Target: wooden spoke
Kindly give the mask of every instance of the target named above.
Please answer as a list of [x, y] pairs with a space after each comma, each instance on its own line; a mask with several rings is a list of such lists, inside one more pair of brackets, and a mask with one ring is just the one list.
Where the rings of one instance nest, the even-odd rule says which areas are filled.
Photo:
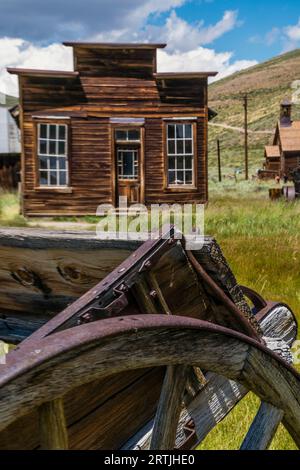
[[258, 412], [241, 446], [241, 450], [264, 450], [268, 449], [274, 437], [279, 425], [282, 420], [284, 415], [283, 411], [265, 402], [262, 402]]
[[40, 445], [43, 450], [68, 450], [68, 437], [65, 418], [64, 412], [63, 399], [59, 397], [58, 399], [42, 404], [39, 409], [39, 417], [40, 439]]
[[166, 450], [174, 448], [176, 436], [177, 426], [182, 408], [182, 403], [188, 375], [191, 370], [190, 366], [183, 366], [169, 366], [167, 369], [155, 419], [150, 448], [154, 450]]

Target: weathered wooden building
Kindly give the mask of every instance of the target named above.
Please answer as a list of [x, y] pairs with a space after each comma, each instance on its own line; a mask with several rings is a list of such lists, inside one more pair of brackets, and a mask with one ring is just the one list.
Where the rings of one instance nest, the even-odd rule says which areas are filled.
[[207, 79], [217, 73], [157, 73], [157, 49], [166, 46], [161, 44], [120, 44], [74, 43], [64, 44], [73, 48], [75, 70], [71, 72], [18, 69], [8, 68], [8, 72], [19, 75], [22, 140], [22, 176], [23, 210], [26, 215], [73, 215], [94, 214], [98, 205], [102, 203], [118, 204], [119, 196], [127, 196], [129, 203], [166, 203], [207, 202], [207, 123], [209, 116], [207, 101]]
[[16, 122], [11, 114], [11, 108], [16, 106], [18, 102], [17, 98], [6, 95], [0, 92], [0, 190], [9, 190], [16, 189], [18, 185], [20, 169], [20, 154], [21, 150], [20, 143], [19, 130]]
[[284, 100], [281, 105], [280, 119], [277, 124], [273, 141], [273, 145], [265, 147], [265, 158], [263, 175], [273, 177], [277, 175], [281, 177], [285, 175], [291, 179], [291, 172], [300, 166], [300, 121], [292, 121], [292, 102]]

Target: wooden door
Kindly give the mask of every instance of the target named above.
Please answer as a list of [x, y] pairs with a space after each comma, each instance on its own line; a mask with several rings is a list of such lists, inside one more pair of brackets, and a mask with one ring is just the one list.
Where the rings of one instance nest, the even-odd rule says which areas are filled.
[[128, 205], [140, 202], [140, 146], [122, 146], [118, 145], [116, 149], [116, 157], [117, 169], [116, 173], [117, 177], [117, 206], [119, 201], [119, 196], [126, 196]]

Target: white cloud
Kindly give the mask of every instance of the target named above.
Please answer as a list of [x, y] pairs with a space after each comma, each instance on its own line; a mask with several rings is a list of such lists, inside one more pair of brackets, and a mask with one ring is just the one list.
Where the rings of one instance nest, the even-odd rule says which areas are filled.
[[270, 46], [272, 45], [280, 39], [281, 33], [280, 28], [274, 27], [273, 26], [272, 30], [267, 33], [265, 38], [266, 42], [267, 45]]
[[[221, 19], [214, 25], [205, 26], [203, 21], [199, 21], [191, 24], [186, 21], [177, 15], [176, 11], [172, 10], [165, 22], [160, 26], [149, 24], [136, 33], [132, 29], [128, 28], [117, 31], [113, 31], [109, 36], [109, 40], [116, 39], [120, 41], [129, 39], [134, 40], [138, 39], [149, 42], [157, 42], [157, 40], [168, 43], [168, 50], [187, 51], [192, 49], [200, 45], [210, 44], [214, 41], [239, 25], [238, 16], [238, 11], [226, 11]], [[103, 40], [108, 35], [102, 33], [91, 38], [94, 40]]]
[[65, 47], [60, 44], [53, 44], [46, 47], [40, 47], [18, 38], [0, 38], [0, 91], [17, 96], [18, 94], [18, 85], [16, 76], [8, 74], [5, 67], [14, 67], [56, 70], [72, 70], [73, 64], [72, 52], [70, 48]]
[[219, 53], [212, 49], [201, 47], [185, 52], [179, 52], [169, 53], [165, 50], [158, 50], [158, 67], [160, 72], [164, 72], [173, 71], [177, 72], [200, 71], [218, 71], [218, 76], [214, 80], [220, 79], [231, 74], [243, 69], [256, 65], [258, 61], [250, 60], [246, 60], [232, 61], [233, 57], [233, 53], [229, 52]]
[[[216, 24], [207, 26], [201, 21], [191, 24], [178, 16], [173, 9], [161, 26], [146, 24], [150, 14], [159, 14], [182, 4], [187, 0], [144, 0], [139, 7], [133, 9], [129, 27], [112, 28], [109, 32], [94, 35], [87, 39], [109, 42], [137, 41], [148, 42], [168, 42], [168, 48], [159, 51], [158, 60], [159, 71], [205, 71], [214, 70], [219, 71], [218, 78], [256, 64], [256, 61], [240, 60], [235, 62], [233, 52], [226, 52], [218, 53], [214, 49], [203, 46], [211, 43], [227, 32], [238, 26], [238, 15], [236, 11], [226, 11], [223, 16]], [[72, 70], [72, 50], [56, 43], [44, 47], [19, 38], [0, 38], [0, 90], [13, 95], [17, 95], [17, 78], [6, 73], [6, 66], [17, 67], [49, 69]], [[136, 0], [131, 1], [136, 5]], [[136, 28], [130, 28], [134, 24]]]
[[264, 35], [257, 35], [249, 38], [249, 42], [256, 44], [261, 44], [271, 46], [276, 43], [281, 45], [281, 52], [287, 52], [292, 50], [300, 46], [300, 17], [295, 25], [289, 25], [282, 28], [274, 27]]
[[45, 42], [49, 43], [60, 42], [64, 40], [81, 40], [89, 36], [95, 35], [100, 31], [108, 35], [112, 30], [116, 31], [125, 29], [136, 30], [144, 26], [149, 16], [153, 14], [157, 15], [181, 6], [189, 0], [65, 0], [52, 0], [47, 2], [39, 0], [1, 0], [0, 29], [2, 36], [14, 37], [19, 36], [31, 42]]
[[289, 40], [293, 41], [291, 42], [296, 42], [300, 41], [300, 17], [297, 24], [292, 26], [286, 26], [288, 27], [284, 28], [284, 31]]

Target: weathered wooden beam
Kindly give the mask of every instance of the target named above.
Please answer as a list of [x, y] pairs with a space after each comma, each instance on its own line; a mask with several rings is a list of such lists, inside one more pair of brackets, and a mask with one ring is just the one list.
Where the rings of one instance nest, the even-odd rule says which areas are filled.
[[171, 313], [170, 309], [161, 290], [158, 282], [156, 277], [154, 273], [150, 272], [149, 272], [148, 276], [149, 280], [150, 283], [154, 290], [154, 291], [158, 298], [160, 304], [165, 314], [170, 315]]
[[154, 450], [166, 450], [174, 448], [177, 428], [183, 404], [182, 402], [188, 375], [191, 369], [189, 366], [180, 366], [171, 366], [167, 367], [166, 373], [162, 389], [157, 411], [155, 418], [151, 441], [150, 448]]
[[241, 446], [241, 450], [264, 450], [268, 449], [275, 435], [279, 425], [282, 420], [284, 415], [283, 411], [265, 402], [262, 402], [257, 414]]
[[40, 440], [41, 449], [46, 450], [68, 450], [68, 436], [65, 417], [64, 411], [63, 398], [59, 398], [52, 401], [42, 404], [39, 409], [39, 418]]

